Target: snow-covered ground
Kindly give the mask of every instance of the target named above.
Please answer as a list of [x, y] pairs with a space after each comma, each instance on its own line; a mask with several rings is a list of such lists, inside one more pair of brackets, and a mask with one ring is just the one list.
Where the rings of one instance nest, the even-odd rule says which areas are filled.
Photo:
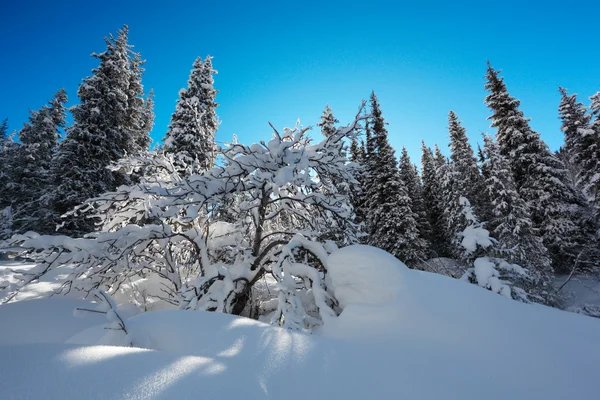
[[[318, 399], [596, 399], [600, 397], [597, 379], [600, 362], [600, 320], [537, 305], [516, 302], [468, 283], [431, 273], [410, 270], [385, 252], [365, 246], [353, 246], [333, 253], [328, 260], [329, 282], [344, 309], [339, 317], [330, 319], [316, 333], [293, 332], [242, 317], [196, 311], [162, 310], [135, 315], [126, 306], [120, 310], [129, 334], [105, 330], [103, 316], [95, 313], [76, 319], [71, 310], [88, 303], [72, 298], [32, 299], [8, 304], [0, 306], [0, 399], [124, 399], [171, 398]], [[136, 348], [115, 346], [132, 342]]]

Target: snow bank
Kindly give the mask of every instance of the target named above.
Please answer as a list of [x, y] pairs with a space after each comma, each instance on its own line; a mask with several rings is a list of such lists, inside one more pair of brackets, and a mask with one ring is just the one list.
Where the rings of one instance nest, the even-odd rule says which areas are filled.
[[[340, 316], [326, 323], [319, 334], [310, 335], [289, 331], [246, 318], [208, 312], [173, 310], [155, 311], [128, 318], [126, 322], [134, 345], [154, 350], [119, 347], [69, 345], [61, 343], [13, 345], [41, 340], [18, 341], [13, 338], [30, 331], [45, 332], [56, 316], [56, 329], [65, 331], [47, 338], [60, 343], [73, 330], [52, 306], [43, 304], [57, 299], [23, 302], [0, 306], [1, 333], [0, 344], [0, 399], [63, 398], [102, 399], [242, 398], [247, 399], [385, 399], [389, 398], [490, 400], [511, 398], [524, 399], [597, 399], [597, 367], [600, 363], [600, 320], [537, 305], [515, 302], [471, 284], [434, 274], [406, 269], [404, 265], [385, 253], [367, 246], [354, 246], [334, 252], [327, 262], [331, 287], [345, 304]], [[92, 327], [72, 337], [69, 341], [87, 344], [102, 342], [118, 343], [118, 336], [109, 337], [101, 327]], [[49, 321], [40, 325], [36, 319], [47, 313]], [[3, 330], [14, 325], [12, 339]], [[72, 318], [74, 323], [91, 321]]]
[[41, 299], [15, 302], [0, 306], [0, 345], [28, 344], [33, 343], [62, 343], [74, 334], [91, 327], [105, 322], [105, 316], [91, 314], [85, 318], [75, 318], [72, 313], [76, 307], [88, 307], [90, 302], [61, 297], [53, 297], [49, 299]]
[[405, 265], [389, 253], [375, 247], [363, 245], [354, 245], [337, 250], [330, 255], [327, 261], [328, 284], [332, 289], [341, 307], [345, 308], [350, 303], [375, 304], [385, 303], [394, 299], [398, 292], [403, 290], [404, 284], [403, 275], [410, 270]]

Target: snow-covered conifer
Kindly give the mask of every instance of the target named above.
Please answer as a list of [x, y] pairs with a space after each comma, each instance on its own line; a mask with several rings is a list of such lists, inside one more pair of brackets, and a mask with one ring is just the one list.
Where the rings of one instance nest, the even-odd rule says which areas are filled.
[[551, 277], [551, 265], [547, 250], [536, 233], [529, 215], [529, 211], [526, 204], [517, 191], [508, 162], [502, 155], [498, 146], [489, 135], [484, 135], [485, 170], [487, 174], [484, 191], [491, 210], [487, 227], [491, 233], [499, 242], [502, 249], [506, 254], [505, 258], [511, 262], [527, 267], [534, 271], [538, 271], [537, 275], [547, 280]]
[[320, 122], [316, 124], [321, 128], [321, 132], [326, 138], [335, 132], [335, 124], [340, 122], [335, 117], [332, 110], [328, 104], [322, 114]]
[[454, 112], [450, 110], [448, 118], [450, 143], [449, 144], [451, 152], [450, 159], [454, 166], [455, 180], [455, 185], [454, 190], [460, 196], [464, 196], [469, 199], [472, 199], [474, 205], [477, 210], [481, 208], [477, 201], [481, 188], [481, 178], [474, 153], [472, 148], [468, 141], [466, 130], [461, 124]]
[[[53, 194], [54, 211], [61, 215], [87, 199], [115, 188], [125, 180], [120, 172], [109, 170], [105, 168], [134, 150], [134, 139], [131, 127], [129, 89], [132, 79], [130, 51], [127, 39], [128, 29], [125, 25], [116, 38], [111, 35], [105, 39], [107, 46], [106, 52], [91, 55], [100, 61], [99, 66], [92, 71], [93, 75], [84, 79], [78, 90], [80, 104], [71, 108], [74, 120], [73, 126], [68, 127], [66, 138], [61, 142], [52, 162], [52, 167], [55, 190]], [[64, 225], [63, 231], [78, 234], [93, 230], [93, 221], [71, 217]]]
[[371, 93], [371, 108], [373, 140], [373, 148], [367, 162], [368, 178], [371, 182], [365, 193], [369, 199], [368, 204], [367, 227], [369, 244], [387, 251], [408, 264], [414, 263], [426, 257], [426, 243], [419, 235], [415, 214], [412, 208], [412, 203], [405, 186], [400, 177], [393, 148], [389, 144], [383, 116], [376, 95]]
[[8, 120], [6, 117], [0, 124], [0, 150], [1, 150], [4, 144], [4, 142], [7, 138], [8, 132]]
[[34, 229], [38, 232], [48, 233], [54, 230], [54, 216], [52, 205], [48, 203], [52, 183], [51, 166], [51, 161], [57, 147], [61, 129], [66, 125], [66, 110], [65, 105], [67, 98], [65, 90], [61, 88], [49, 103], [38, 111], [32, 111], [29, 120], [19, 132], [19, 138], [22, 144], [19, 148], [18, 159], [12, 167], [16, 182], [13, 212], [14, 232], [23, 232]]
[[531, 218], [551, 256], [555, 270], [568, 270], [578, 255], [587, 245], [584, 233], [583, 223], [580, 214], [581, 201], [568, 183], [567, 172], [563, 164], [541, 139], [538, 133], [533, 130], [519, 108], [520, 102], [509, 94], [503, 79], [488, 63], [485, 88], [489, 93], [484, 100], [493, 113], [489, 118], [492, 122], [491, 126], [498, 128], [496, 136], [501, 153], [509, 160], [513, 176], [518, 192], [526, 202], [531, 213]]
[[181, 166], [186, 165], [191, 166], [198, 171], [210, 168], [214, 165], [216, 156], [216, 148], [214, 140], [215, 134], [219, 124], [215, 110], [218, 105], [215, 101], [217, 91], [213, 87], [214, 82], [213, 75], [217, 73], [212, 66], [212, 57], [208, 55], [204, 61], [199, 57], [195, 60], [188, 82], [188, 88], [180, 90], [179, 99], [165, 138], [163, 149], [165, 153], [174, 155], [177, 163], [181, 165], [179, 169], [183, 172]]
[[420, 236], [426, 243], [428, 254], [431, 246], [430, 242], [431, 232], [431, 227], [429, 222], [423, 197], [423, 186], [420, 179], [417, 168], [411, 161], [406, 148], [403, 146], [399, 163], [399, 167], [400, 177], [404, 184], [411, 201]]
[[[459, 233], [460, 243], [463, 253], [462, 258], [471, 266], [464, 274], [461, 279], [478, 285], [493, 292], [519, 301], [530, 302], [529, 293], [523, 288], [531, 279], [527, 270], [516, 264], [509, 263], [501, 257], [502, 253], [497, 250], [497, 241], [490, 237], [490, 233], [479, 220], [473, 208], [467, 199], [461, 196], [458, 201], [465, 224], [464, 230]], [[535, 295], [534, 300], [543, 300]]]
[[151, 140], [149, 134], [153, 126], [154, 117], [153, 108], [152, 90], [144, 100], [144, 89], [142, 83], [142, 77], [144, 70], [143, 66], [145, 62], [139, 53], [133, 53], [130, 60], [129, 83], [127, 95], [128, 99], [127, 114], [127, 122], [128, 128], [131, 132], [132, 141], [131, 148], [126, 151], [130, 154], [137, 154], [141, 152], [149, 150]]
[[422, 149], [421, 164], [422, 171], [421, 176], [423, 187], [423, 200], [431, 229], [431, 235], [429, 239], [433, 250], [437, 257], [444, 257], [449, 255], [449, 246], [447, 242], [444, 215], [443, 201], [441, 196], [442, 190], [436, 171], [436, 163], [434, 159], [433, 151], [422, 142], [421, 151]]

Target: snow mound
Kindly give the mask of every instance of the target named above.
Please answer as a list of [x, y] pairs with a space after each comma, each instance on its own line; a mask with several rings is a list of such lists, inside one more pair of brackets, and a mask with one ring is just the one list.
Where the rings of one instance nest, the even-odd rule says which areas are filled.
[[404, 286], [403, 274], [409, 271], [407, 266], [390, 254], [380, 249], [365, 245], [353, 245], [334, 251], [327, 260], [328, 284], [332, 289], [341, 307], [345, 308], [348, 304], [356, 303], [369, 304], [380, 304], [392, 301]]
[[61, 297], [54, 297], [49, 299], [37, 299], [0, 305], [0, 345], [6, 345], [40, 343], [62, 343], [74, 334], [91, 327], [105, 322], [105, 316], [97, 314], [91, 314], [85, 318], [75, 318], [72, 313], [76, 307], [88, 307], [90, 302]]

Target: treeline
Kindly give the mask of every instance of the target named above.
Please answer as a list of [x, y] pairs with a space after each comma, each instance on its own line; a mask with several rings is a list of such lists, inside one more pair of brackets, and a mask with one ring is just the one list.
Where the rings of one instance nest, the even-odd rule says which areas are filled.
[[[349, 129], [339, 127], [332, 110], [327, 106], [318, 125], [325, 139], [319, 146], [311, 146], [303, 131], [274, 132], [277, 148], [232, 144], [230, 148], [218, 148], [213, 138], [218, 127], [211, 57], [195, 60], [186, 90], [182, 90], [161, 150], [149, 152], [153, 115], [152, 92], [146, 93], [142, 85], [143, 61], [127, 42], [127, 26], [115, 37], [106, 38], [107, 51], [95, 55], [100, 64], [78, 89], [80, 103], [70, 109], [74, 123], [65, 127], [67, 94], [61, 89], [47, 105], [33, 114], [15, 139], [7, 136], [7, 121], [2, 124], [0, 200], [0, 233], [6, 237], [32, 230], [46, 235], [63, 234], [78, 237], [94, 231], [130, 234], [126, 226], [162, 226], [164, 236], [154, 234], [142, 240], [171, 239], [201, 225], [207, 230], [193, 234], [209, 242], [211, 226], [220, 221], [239, 228], [238, 249], [229, 242], [217, 254], [205, 253], [195, 241], [191, 249], [178, 242], [167, 249], [163, 242], [141, 262], [138, 254], [119, 253], [119, 257], [146, 265], [160, 253], [161, 261], [178, 246], [176, 265], [194, 265], [202, 259], [220, 263], [251, 256], [253, 266], [243, 290], [234, 285], [228, 311], [244, 309], [257, 270], [273, 268], [260, 263], [275, 262], [261, 251], [280, 251], [296, 233], [320, 242], [332, 241], [339, 245], [360, 242], [383, 248], [412, 267], [422, 267], [425, 260], [437, 257], [462, 258], [470, 267], [481, 255], [500, 260], [528, 269], [527, 288], [534, 301], [553, 303], [551, 281], [555, 273], [595, 271], [598, 267], [600, 191], [600, 94], [591, 97], [591, 105], [587, 108], [563, 88], [559, 112], [566, 141], [558, 153], [552, 152], [525, 118], [518, 100], [510, 95], [500, 73], [488, 64], [485, 87], [492, 126], [498, 129], [495, 139], [486, 134], [476, 154], [457, 115], [451, 111], [448, 117], [450, 158], [446, 158], [437, 145], [432, 149], [423, 142], [420, 168], [415, 165], [403, 147], [398, 161], [389, 140], [385, 120], [375, 92]], [[200, 267], [204, 281], [229, 279], [220, 273], [213, 277]], [[475, 239], [476, 249], [464, 244], [474, 236], [485, 237], [486, 242]], [[323, 224], [311, 223], [310, 212], [317, 212]], [[65, 128], [66, 138], [58, 142], [60, 129]], [[174, 299], [185, 285], [179, 281]]]

